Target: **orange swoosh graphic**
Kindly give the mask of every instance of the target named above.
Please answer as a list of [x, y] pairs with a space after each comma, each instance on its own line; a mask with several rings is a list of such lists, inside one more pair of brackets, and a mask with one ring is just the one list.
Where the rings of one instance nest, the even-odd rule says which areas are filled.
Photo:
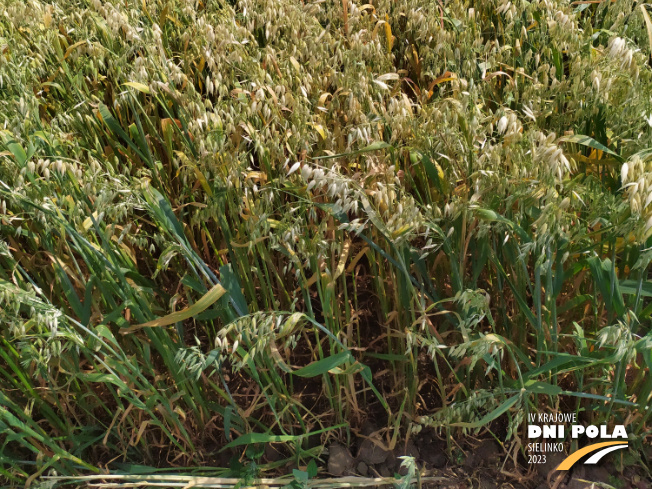
[[604, 442], [590, 445], [579, 450], [568, 456], [555, 470], [568, 470], [580, 459], [586, 455], [590, 453], [605, 447], [621, 444], [627, 445], [627, 441], [615, 441], [611, 442]]

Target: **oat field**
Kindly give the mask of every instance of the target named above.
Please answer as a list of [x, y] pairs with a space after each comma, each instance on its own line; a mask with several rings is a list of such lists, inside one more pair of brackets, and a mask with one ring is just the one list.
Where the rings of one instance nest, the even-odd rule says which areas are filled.
[[[630, 448], [610, 457], [601, 487], [650, 488], [652, 369], [652, 6], [642, 1], [490, 0], [183, 0], [1, 0], [0, 13], [0, 485], [11, 487], [243, 487], [247, 485], [336, 488], [338, 477], [362, 476], [400, 487], [482, 487], [488, 476], [503, 487], [573, 487], [574, 478], [527, 463], [527, 422], [529, 413], [575, 413], [584, 424], [625, 425]], [[577, 450], [577, 442], [566, 438], [564, 451]]]

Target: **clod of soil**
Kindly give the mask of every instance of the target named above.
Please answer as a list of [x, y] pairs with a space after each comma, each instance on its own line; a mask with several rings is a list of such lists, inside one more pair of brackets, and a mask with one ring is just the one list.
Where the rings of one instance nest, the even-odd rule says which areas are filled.
[[444, 452], [439, 452], [437, 453], [433, 453], [429, 456], [424, 455], [424, 461], [428, 464], [433, 468], [440, 469], [446, 466], [447, 458]]
[[542, 479], [547, 479], [550, 474], [556, 470], [556, 469], [566, 456], [564, 453], [546, 453], [546, 463], [542, 464], [537, 464], [536, 469]]
[[565, 486], [565, 489], [593, 489], [596, 485], [591, 482], [586, 481], [586, 480], [573, 477]]
[[397, 457], [402, 455], [414, 457], [416, 459], [420, 459], [420, 451], [418, 447], [413, 440], [409, 439], [406, 444], [400, 443], [398, 452], [395, 450]]
[[485, 464], [489, 465], [498, 461], [503, 451], [501, 447], [493, 440], [484, 440], [478, 447], [475, 451], [476, 458], [480, 458]]
[[385, 462], [389, 455], [389, 451], [385, 450], [369, 439], [365, 439], [361, 445], [358, 454], [358, 459], [369, 465], [381, 464]]
[[283, 456], [273, 445], [269, 443], [265, 445], [265, 457], [268, 462], [275, 462], [282, 459], [284, 457]]
[[498, 461], [499, 456], [502, 451], [496, 442], [492, 440], [483, 440], [477, 448], [473, 449], [465, 461], [463, 466], [473, 468], [481, 466], [488, 466]]
[[357, 473], [362, 476], [367, 476], [369, 471], [368, 465], [365, 462], [361, 461], [357, 464], [356, 470], [357, 468]]
[[479, 485], [479, 489], [496, 489], [499, 487], [496, 482], [492, 479], [485, 475], [481, 475], [480, 478]]
[[403, 455], [402, 453], [398, 454], [398, 450], [394, 449], [394, 450], [389, 452], [387, 458], [382, 464], [386, 466], [391, 470], [397, 470], [401, 463], [401, 460], [396, 457]]
[[368, 420], [363, 423], [361, 430], [362, 435], [367, 436], [371, 436], [375, 433], [380, 429], [376, 424]]
[[423, 443], [419, 441], [420, 452], [422, 460], [431, 468], [439, 469], [444, 467], [447, 461], [447, 457], [445, 452], [446, 444], [443, 440], [431, 439], [426, 439]]
[[574, 468], [570, 481], [566, 484], [568, 489], [590, 489], [597, 486], [600, 484], [609, 484], [610, 473], [603, 467], [587, 467], [580, 465]]
[[403, 461], [400, 457], [405, 456], [410, 456], [414, 458], [418, 461], [418, 465], [421, 466], [423, 465], [422, 460], [421, 462], [420, 452], [413, 440], [409, 440], [406, 444], [404, 443], [399, 443], [399, 444], [390, 455], [393, 455], [393, 457], [389, 457], [386, 464], [390, 467], [390, 458], [395, 458], [395, 463], [396, 471], [398, 471], [399, 475], [404, 475], [408, 472], [406, 468], [400, 468]]
[[328, 468], [328, 472], [332, 475], [338, 477], [350, 472], [354, 465], [354, 459], [348, 449], [338, 444], [334, 444], [329, 447]]
[[394, 475], [392, 471], [387, 466], [383, 465], [382, 467], [381, 465], [379, 472], [381, 476], [386, 478], [391, 477]]

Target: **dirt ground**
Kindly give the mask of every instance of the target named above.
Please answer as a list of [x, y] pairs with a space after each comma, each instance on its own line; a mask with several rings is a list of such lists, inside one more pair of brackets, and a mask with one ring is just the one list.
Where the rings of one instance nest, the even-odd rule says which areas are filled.
[[[369, 427], [348, 448], [338, 443], [332, 443], [329, 447], [325, 469], [332, 476], [392, 477], [396, 474], [404, 475], [405, 469], [401, 468], [401, 456], [408, 455], [415, 458], [424, 481], [422, 487], [435, 489], [486, 489], [503, 488], [526, 489], [610, 489], [652, 489], [652, 478], [640, 461], [636, 463], [628, 457], [608, 456], [597, 465], [576, 464], [571, 471], [557, 471], [556, 468], [566, 455], [562, 453], [547, 454], [546, 463], [530, 465], [518, 455], [517, 462], [506, 456], [504, 448], [493, 439], [478, 440], [470, 438], [453, 442], [453, 450], [448, 450], [446, 441], [437, 436], [433, 430], [425, 430], [410, 440], [397, 443], [395, 450], [389, 450]], [[647, 460], [652, 453], [643, 453], [641, 461]]]

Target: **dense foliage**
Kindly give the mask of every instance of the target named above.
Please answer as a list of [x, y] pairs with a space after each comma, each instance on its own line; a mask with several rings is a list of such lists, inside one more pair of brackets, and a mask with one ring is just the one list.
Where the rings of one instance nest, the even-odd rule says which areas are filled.
[[573, 2], [558, 0], [373, 1], [369, 3], [280, 0], [5, 0], [0, 7], [0, 438], [0, 474], [11, 483], [50, 473], [71, 474], [121, 467], [120, 463], [166, 466], [218, 465], [217, 450], [273, 441], [285, 444], [297, 462], [305, 463], [368, 418], [381, 423], [389, 446], [429, 425], [449, 437], [491, 428], [516, 458], [528, 412], [575, 411], [587, 421], [626, 424], [634, 456], [650, 436], [652, 282], [648, 281], [652, 224], [652, 24], [643, 1]]

